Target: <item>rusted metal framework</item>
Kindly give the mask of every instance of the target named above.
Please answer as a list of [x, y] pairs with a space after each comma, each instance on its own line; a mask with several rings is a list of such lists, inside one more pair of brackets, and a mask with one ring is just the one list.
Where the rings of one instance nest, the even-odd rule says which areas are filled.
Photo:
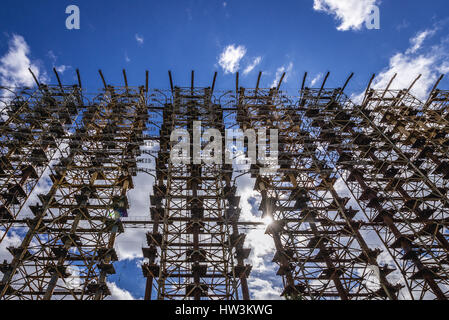
[[6, 95], [8, 102], [1, 111], [3, 119], [0, 125], [1, 146], [0, 175], [0, 233], [0, 242], [3, 240], [9, 230], [52, 159], [56, 157], [60, 145], [78, 112], [78, 107], [82, 105], [79, 87], [47, 86], [42, 85], [39, 89], [22, 89], [18, 92], [13, 92], [13, 96]]
[[[234, 300], [250, 298], [247, 280], [252, 268], [246, 261], [251, 251], [244, 246], [245, 234], [242, 230], [255, 222], [241, 222], [234, 165], [226, 163], [226, 143], [210, 154], [210, 136], [203, 135], [208, 128], [225, 137], [225, 128], [237, 123], [242, 130], [264, 130], [266, 151], [270, 153], [269, 129], [278, 131], [278, 161], [275, 165], [259, 160], [248, 169], [262, 198], [259, 210], [272, 220], [266, 231], [273, 239], [276, 250], [273, 259], [283, 283], [282, 296], [289, 299], [443, 299], [449, 298], [449, 234], [448, 230], [449, 198], [449, 91], [437, 89], [440, 77], [426, 101], [421, 101], [410, 93], [418, 78], [405, 90], [391, 90], [393, 78], [385, 89], [373, 89], [370, 84], [356, 104], [343, 93], [351, 77], [339, 88], [326, 88], [327, 74], [320, 88], [305, 88], [306, 75], [298, 96], [289, 96], [280, 90], [283, 75], [276, 88], [259, 89], [260, 73], [254, 90], [239, 87], [237, 75], [235, 92], [214, 93], [215, 77], [211, 87], [195, 87], [193, 71], [190, 87], [174, 87], [170, 72], [170, 91], [148, 89], [148, 73], [144, 87], [129, 87], [124, 71], [125, 87], [108, 86], [100, 70], [104, 88], [100, 94], [86, 98], [80, 82], [75, 86], [62, 86], [57, 75], [59, 86], [38, 85], [37, 89], [18, 91], [4, 106], [0, 126], [0, 241], [15, 227], [25, 230], [21, 245], [8, 248], [14, 258], [1, 264], [0, 299], [103, 299], [109, 295], [107, 276], [115, 272], [113, 264], [118, 258], [114, 248], [115, 239], [128, 226], [149, 228], [143, 253], [146, 260], [142, 267], [146, 283], [145, 299]], [[144, 141], [157, 141], [155, 167], [145, 171], [154, 176], [148, 219], [140, 221], [126, 220], [128, 205], [127, 191], [133, 188], [133, 177], [139, 169], [138, 161]], [[189, 157], [183, 162], [170, 161], [177, 143], [183, 141], [189, 146]], [[48, 193], [39, 195], [37, 205], [29, 201], [38, 182], [45, 182], [47, 177], [50, 182]], [[162, 124], [157, 135], [147, 136], [150, 127], [158, 127], [154, 118], [160, 118]], [[33, 217], [20, 217], [27, 202]], [[185, 133], [180, 140], [171, 136], [176, 129]], [[225, 117], [236, 112], [236, 123], [230, 123]], [[222, 163], [208, 161], [218, 153]], [[200, 154], [201, 162], [195, 162], [195, 154]]]
[[[195, 121], [200, 121], [202, 130], [213, 128], [217, 130], [224, 136], [223, 108], [214, 102], [213, 88], [194, 88], [192, 75], [192, 88], [173, 87], [171, 98], [165, 104], [163, 111], [163, 122], [160, 132], [160, 148], [156, 163], [156, 180], [151, 198], [152, 231], [147, 234], [148, 247], [143, 249], [144, 256], [149, 260], [142, 268], [147, 281], [145, 299], [175, 299], [198, 300], [204, 299], [225, 300], [250, 299], [247, 281], [252, 266], [243, 263], [251, 251], [242, 246], [246, 235], [240, 232], [238, 224], [240, 209], [238, 208], [240, 197], [236, 196], [236, 189], [232, 182], [232, 166], [224, 163], [224, 152], [221, 153], [222, 163], [207, 163], [208, 153], [201, 155], [206, 161], [201, 164], [189, 160], [184, 163], [173, 163], [170, 159], [170, 154], [176, 142], [170, 142], [172, 131], [182, 129], [189, 135], [190, 155], [195, 152], [192, 140]], [[208, 140], [202, 140], [201, 145], [208, 144]]]
[[[350, 77], [342, 88], [331, 89], [325, 88], [327, 75], [320, 89], [304, 88], [305, 76], [299, 99], [288, 98], [277, 88], [259, 89], [260, 74], [255, 90], [238, 89], [238, 121], [243, 129], [248, 128], [262, 129], [279, 128], [279, 167], [275, 175], [261, 175], [258, 170], [262, 164], [252, 165], [252, 176], [256, 178], [255, 189], [260, 191], [262, 198], [261, 211], [275, 220], [266, 230], [273, 236], [277, 252], [272, 260], [280, 266], [278, 273], [284, 280], [284, 295], [293, 298], [316, 299], [325, 298], [360, 299], [447, 299], [449, 285], [447, 276], [448, 240], [447, 220], [448, 216], [448, 169], [447, 92], [434, 89], [426, 103], [421, 102], [409, 93], [415, 82], [408, 89], [396, 90], [385, 89], [376, 91], [368, 88], [361, 104], [356, 105], [343, 94]], [[379, 265], [378, 260], [381, 255], [391, 262]], [[375, 274], [376, 284], [366, 280], [371, 273]]]
[[75, 122], [72, 132], [65, 136], [65, 144], [60, 150], [60, 160], [49, 169], [52, 185], [48, 193], [39, 195], [40, 203], [30, 206], [35, 218], [26, 220], [29, 228], [19, 247], [9, 249], [14, 259], [9, 263], [4, 263], [2, 267], [3, 277], [0, 288], [0, 298], [5, 299], [102, 299], [110, 293], [106, 283], [107, 275], [115, 273], [112, 262], [117, 261], [117, 255], [114, 249], [114, 242], [117, 235], [124, 231], [119, 217], [125, 216], [128, 206], [127, 191], [133, 187], [132, 176], [135, 172], [136, 160], [147, 120], [147, 111], [143, 88], [120, 88], [107, 86], [104, 92], [82, 107], [81, 116]]
[[[363, 211], [365, 220], [370, 223], [388, 252], [402, 279], [398, 283], [404, 287], [402, 294], [405, 298], [420, 299], [448, 299], [447, 258], [448, 251], [447, 240], [447, 220], [448, 210], [447, 183], [440, 171], [447, 157], [431, 138], [423, 140], [423, 134], [414, 129], [417, 123], [433, 126], [438, 124], [422, 113], [423, 104], [409, 94], [409, 90], [387, 90], [368, 90], [361, 105], [357, 106], [336, 89], [304, 90], [303, 99], [305, 107], [311, 116], [315, 141], [319, 141], [325, 157], [339, 173]], [[392, 270], [379, 271], [386, 275]]]
[[[365, 281], [372, 265], [378, 267], [375, 257], [380, 253], [370, 249], [360, 232], [361, 224], [351, 219], [356, 211], [347, 205], [349, 198], [340, 197], [334, 187], [337, 177], [325, 161], [317, 157], [317, 147], [309, 133], [300, 107], [276, 89], [239, 90], [239, 121], [243, 126], [260, 129], [267, 128], [275, 128], [279, 130], [279, 168], [275, 174], [267, 175], [260, 174], [258, 165], [252, 165], [252, 175], [256, 178], [255, 189], [260, 191], [262, 196], [261, 211], [274, 220], [267, 230], [273, 237], [277, 249], [273, 261], [279, 264], [278, 274], [284, 278], [284, 289], [282, 295], [292, 298], [329, 299], [353, 299], [382, 298], [388, 294], [376, 286], [371, 286]], [[382, 287], [388, 287], [386, 280], [382, 278]], [[390, 298], [397, 298], [393, 293]]]

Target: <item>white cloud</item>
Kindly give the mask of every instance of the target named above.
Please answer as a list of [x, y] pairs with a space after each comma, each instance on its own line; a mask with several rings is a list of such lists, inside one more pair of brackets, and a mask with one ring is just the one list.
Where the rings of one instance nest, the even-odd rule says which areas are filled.
[[130, 260], [142, 257], [142, 248], [147, 246], [145, 242], [146, 237], [145, 236], [146, 230], [143, 228], [127, 228], [125, 233], [121, 234], [117, 239], [114, 245], [120, 261], [129, 259]]
[[69, 70], [70, 66], [62, 65], [58, 66], [55, 67], [55, 68], [57, 72], [62, 73], [64, 73], [68, 68]]
[[377, 76], [372, 87], [376, 89], [385, 88], [395, 73], [397, 76], [389, 89], [401, 89], [409, 87], [413, 80], [420, 74], [422, 75], [418, 82], [411, 91], [419, 98], [424, 98], [431, 86], [435, 83], [437, 75], [434, 71], [435, 61], [435, 56], [427, 56], [421, 55], [416, 57], [412, 57], [406, 54], [398, 53], [391, 58], [389, 68], [384, 71]]
[[135, 36], [136, 41], [140, 44], [143, 44], [144, 42], [144, 38], [143, 36], [136, 33]]
[[234, 44], [228, 45], [220, 55], [218, 63], [222, 68], [226, 74], [231, 73], [235, 73], [239, 70], [240, 64], [241, 59], [245, 56], [246, 52], [246, 48], [242, 45], [236, 46]]
[[259, 55], [258, 57], [254, 58], [252, 62], [244, 69], [243, 74], [246, 75], [252, 71], [259, 63], [260, 65], [260, 63], [262, 59]]
[[111, 293], [112, 294], [105, 299], [106, 300], [135, 300], [131, 293], [126, 290], [119, 288], [116, 284], [112, 282], [108, 282], [107, 284], [109, 289]]
[[412, 54], [417, 52], [421, 47], [423, 43], [426, 39], [427, 37], [432, 36], [435, 32], [435, 30], [427, 30], [419, 32], [417, 34], [414, 38], [410, 39], [410, 43], [413, 45], [406, 51], [406, 54]]
[[251, 292], [254, 300], [283, 300], [280, 295], [283, 290], [279, 287], [275, 287], [272, 282], [258, 278], [248, 278], [249, 285], [252, 289]]
[[56, 63], [58, 59], [57, 55], [51, 50], [49, 51], [48, 51], [47, 55], [50, 59], [52, 62], [53, 67], [55, 68], [57, 72], [62, 74], [63, 73], [72, 67], [68, 65], [56, 65]]
[[444, 74], [445, 74], [449, 72], [449, 61], [443, 61], [440, 67], [439, 68], [439, 72], [443, 73]]
[[396, 26], [396, 30], [398, 31], [402, 31], [400, 30], [405, 29], [409, 27], [410, 25], [410, 23], [406, 20], [404, 19], [400, 24]]
[[54, 63], [56, 62], [57, 58], [57, 57], [51, 49], [50, 51], [48, 51], [47, 55], [53, 62]]
[[9, 42], [9, 47], [8, 51], [4, 56], [0, 58], [0, 84], [7, 87], [22, 86], [34, 86], [35, 84], [33, 78], [28, 69], [30, 67], [38, 79], [42, 75], [38, 66], [32, 63], [29, 57], [30, 49], [24, 38], [22, 36], [14, 34]]
[[[10, 261], [12, 257], [11, 255], [7, 249], [9, 247], [16, 247], [20, 246], [21, 242], [21, 237], [13, 230], [11, 230], [5, 237], [1, 243], [0, 241], [0, 263], [1, 263], [5, 260]], [[0, 240], [4, 235], [4, 230], [0, 231]]]
[[253, 266], [253, 270], [257, 272], [265, 273], [266, 272], [270, 273], [275, 274], [275, 270], [277, 265], [271, 262], [271, 260], [275, 252], [274, 242], [271, 236], [265, 233], [266, 226], [261, 226], [256, 229], [252, 230], [248, 232], [246, 237], [245, 244], [247, 247], [251, 248], [251, 252], [249, 258], [249, 263]]
[[426, 99], [431, 89], [435, 83], [439, 75], [449, 69], [447, 49], [447, 44], [444, 40], [438, 45], [433, 46], [429, 49], [422, 47], [424, 40], [428, 37], [434, 35], [434, 30], [427, 30], [419, 33], [410, 40], [411, 46], [403, 53], [397, 53], [390, 58], [389, 66], [379, 73], [372, 84], [372, 88], [377, 89], [381, 89], [386, 87], [393, 76], [397, 74], [390, 88], [393, 89], [401, 89], [408, 88], [416, 77], [421, 73], [421, 77], [417, 82], [410, 92], [419, 99]]
[[[134, 188], [128, 192], [128, 196], [130, 207], [128, 211], [128, 218], [121, 218], [124, 220], [136, 220], [143, 221], [150, 220], [150, 199], [148, 195], [149, 190], [151, 190], [154, 183], [154, 178], [146, 173], [139, 172], [136, 177], [133, 178]], [[148, 231], [148, 224], [145, 228], [127, 228], [126, 232], [117, 237], [116, 241], [114, 246], [118, 254], [119, 260], [134, 259], [143, 257], [142, 248], [147, 246], [145, 233]], [[146, 146], [142, 147], [143, 155], [138, 159], [152, 159], [152, 156], [147, 153], [158, 149], [158, 145], [154, 144], [153, 146]], [[152, 161], [147, 168], [150, 169], [154, 169], [156, 164]]]
[[314, 0], [313, 10], [322, 11], [333, 16], [342, 23], [336, 29], [342, 31], [352, 30], [359, 30], [370, 15], [372, 6], [379, 2], [379, 0]]
[[[273, 256], [275, 249], [274, 243], [272, 238], [269, 234], [265, 234], [266, 226], [263, 225], [249, 231], [246, 236], [245, 245], [252, 250], [251, 251], [248, 262], [253, 266], [253, 270], [257, 272], [270, 272], [274, 273], [275, 264], [271, 263], [270, 259], [267, 259], [267, 256]], [[258, 212], [258, 208], [261, 200], [260, 192], [254, 190], [254, 180], [248, 175], [242, 175], [238, 181], [238, 194], [241, 198], [240, 201], [241, 213], [240, 217], [242, 221], [252, 221], [261, 222], [261, 212]], [[251, 197], [257, 200], [253, 203], [248, 202]]]
[[311, 80], [310, 85], [311, 87], [315, 86], [316, 83], [322, 78], [323, 74], [321, 73], [318, 74]]
[[271, 87], [277, 87], [278, 84], [282, 75], [284, 72], [286, 73], [284, 78], [283, 81], [287, 82], [290, 74], [293, 68], [293, 63], [291, 62], [287, 65], [289, 66], [283, 66], [278, 68], [276, 71], [275, 79], [271, 85]]

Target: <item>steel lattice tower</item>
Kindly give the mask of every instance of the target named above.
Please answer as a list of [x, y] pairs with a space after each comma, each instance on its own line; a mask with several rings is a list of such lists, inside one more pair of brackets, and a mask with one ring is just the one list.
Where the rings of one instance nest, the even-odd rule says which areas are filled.
[[[245, 234], [239, 233], [238, 222], [240, 212], [238, 208], [240, 197], [236, 196], [236, 188], [232, 184], [232, 166], [224, 163], [224, 151], [221, 155], [223, 164], [210, 163], [196, 164], [192, 162], [175, 164], [169, 160], [174, 142], [170, 142], [170, 136], [174, 129], [184, 129], [192, 138], [195, 121], [201, 121], [201, 129], [215, 128], [224, 136], [223, 107], [213, 102], [212, 88], [194, 88], [192, 75], [192, 88], [173, 88], [172, 100], [166, 103], [163, 112], [163, 122], [160, 132], [160, 148], [156, 164], [157, 179], [151, 198], [151, 214], [154, 221], [152, 232], [147, 234], [148, 248], [143, 248], [144, 256], [149, 259], [149, 263], [143, 265], [144, 276], [148, 278], [145, 299], [151, 299], [153, 288], [157, 299], [207, 299], [226, 300], [249, 299], [247, 279], [252, 267], [244, 263], [244, 259], [248, 257], [250, 250], [243, 247]], [[190, 141], [190, 155], [195, 152], [192, 141]]]
[[[345, 183], [363, 212], [362, 218], [378, 235], [384, 247], [389, 253], [401, 278], [400, 283], [408, 294], [408, 298], [419, 299], [434, 297], [438, 299], [447, 299], [448, 293], [447, 262], [447, 181], [444, 177], [444, 159], [448, 156], [431, 140], [424, 141], [423, 136], [415, 128], [417, 123], [432, 127], [442, 123], [423, 113], [423, 104], [409, 94], [410, 88], [403, 90], [374, 90], [368, 89], [361, 105], [356, 105], [343, 95], [341, 89], [324, 89], [324, 83], [320, 90], [303, 90], [301, 103], [313, 128], [307, 131], [312, 132], [314, 141], [319, 142], [322, 152], [322, 156], [335, 170]], [[385, 276], [394, 270], [388, 269], [378, 271]]]
[[20, 211], [51, 161], [55, 156], [67, 130], [71, 125], [78, 111], [77, 106], [82, 105], [79, 87], [41, 86], [39, 90], [25, 89], [21, 90], [3, 109], [1, 113], [6, 118], [0, 125], [1, 138], [0, 181], [1, 190], [0, 195], [0, 229], [3, 233], [0, 237], [0, 243], [9, 231]]
[[[242, 130], [264, 130], [268, 134], [259, 138], [259, 150], [274, 152], [278, 155], [277, 165], [258, 159], [248, 170], [261, 197], [260, 212], [273, 220], [265, 230], [272, 238], [276, 249], [273, 258], [283, 285], [282, 296], [288, 299], [447, 299], [449, 295], [449, 242], [448, 224], [449, 202], [449, 91], [439, 90], [440, 77], [425, 102], [410, 94], [417, 79], [405, 90], [392, 90], [394, 76], [386, 88], [374, 88], [372, 78], [365, 93], [351, 100], [344, 93], [352, 74], [341, 88], [326, 88], [327, 74], [320, 88], [305, 88], [306, 75], [298, 95], [290, 96], [280, 90], [283, 75], [276, 88], [259, 89], [261, 73], [254, 89], [240, 88], [237, 75], [235, 92], [214, 93], [215, 77], [211, 87], [195, 87], [193, 71], [190, 88], [174, 87], [170, 73], [170, 91], [148, 89], [148, 71], [145, 87], [129, 87], [124, 71], [125, 87], [108, 86], [100, 70], [104, 88], [98, 95], [88, 95], [82, 88], [78, 71], [78, 86], [63, 86], [56, 72], [59, 85], [51, 86], [37, 83], [37, 89], [21, 88], [6, 100], [0, 125], [0, 242], [18, 227], [25, 231], [20, 245], [8, 248], [13, 260], [0, 263], [0, 299], [105, 299], [110, 293], [106, 279], [115, 272], [113, 264], [119, 258], [114, 249], [115, 240], [129, 226], [150, 227], [146, 236], [147, 246], [142, 249], [146, 262], [141, 266], [146, 282], [145, 299], [227, 300], [250, 299], [247, 280], [252, 267], [245, 262], [251, 250], [244, 246], [245, 231], [252, 223], [242, 221], [234, 165], [226, 163], [226, 142], [211, 154], [208, 148], [211, 136], [203, 135], [208, 128], [224, 138], [226, 128], [238, 124]], [[151, 203], [146, 221], [127, 220], [128, 201], [127, 192], [133, 188], [133, 177], [140, 170], [154, 176], [154, 184], [147, 190]], [[149, 140], [157, 141], [158, 148], [154, 169], [139, 168], [140, 148]], [[203, 162], [173, 162], [171, 156], [177, 154], [175, 146], [186, 139], [190, 156], [202, 154]], [[39, 203], [30, 203], [38, 184], [47, 182], [49, 191], [38, 196]], [[145, 135], [155, 123], [149, 115], [161, 118], [162, 124], [156, 136]], [[269, 129], [278, 129], [278, 150], [271, 149]], [[230, 123], [226, 117], [236, 112], [236, 123]], [[181, 131], [186, 135], [172, 137], [174, 130]], [[22, 216], [28, 207], [32, 216]], [[222, 163], [208, 161], [215, 157]]]
[[[28, 221], [29, 229], [19, 247], [9, 249], [14, 257], [11, 263], [3, 266], [3, 276], [0, 296], [5, 299], [49, 299], [53, 297], [60, 299], [71, 297], [77, 299], [101, 299], [110, 294], [106, 282], [107, 275], [115, 273], [112, 263], [118, 259], [114, 249], [114, 242], [117, 235], [124, 231], [119, 218], [125, 214], [128, 207], [127, 191], [133, 187], [132, 176], [135, 172], [136, 162], [136, 153], [143, 142], [142, 133], [146, 123], [147, 111], [142, 89], [136, 90], [127, 87], [122, 89], [106, 87], [103, 93], [82, 109], [81, 120], [76, 122], [73, 133], [66, 136], [66, 143], [61, 152], [59, 163], [52, 167], [50, 177], [53, 183], [49, 193], [39, 195], [40, 203], [30, 207], [36, 218]], [[76, 276], [75, 283], [66, 280]]]
[[267, 230], [273, 237], [277, 249], [273, 261], [279, 264], [278, 275], [282, 275], [284, 282], [284, 295], [290, 298], [322, 299], [326, 298], [355, 299], [380, 298], [388, 296], [395, 300], [396, 295], [388, 290], [391, 286], [383, 276], [380, 285], [387, 290], [369, 287], [366, 282], [366, 277], [370, 270], [369, 266], [379, 267], [375, 259], [380, 252], [370, 249], [359, 231], [362, 225], [352, 220], [355, 210], [347, 205], [349, 198], [340, 197], [334, 187], [337, 177], [325, 161], [317, 157], [317, 148], [310, 135], [300, 107], [276, 89], [239, 90], [239, 120], [242, 125], [260, 129], [267, 128], [275, 128], [279, 130], [279, 169], [274, 175], [264, 175], [258, 173], [258, 165], [253, 166], [252, 174], [256, 178], [255, 189], [261, 192], [262, 198], [261, 211], [275, 220]]

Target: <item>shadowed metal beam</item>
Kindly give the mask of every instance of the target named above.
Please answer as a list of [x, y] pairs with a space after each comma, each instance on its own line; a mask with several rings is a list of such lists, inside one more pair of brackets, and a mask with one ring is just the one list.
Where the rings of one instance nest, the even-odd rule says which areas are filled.
[[373, 82], [376, 75], [374, 74], [373, 74], [370, 79], [368, 84], [366, 90], [365, 89], [364, 99], [362, 103], [363, 106], [365, 103], [366, 98], [368, 93], [371, 88], [372, 82]]
[[445, 75], [443, 74], [441, 74], [439, 78], [437, 80], [431, 91], [427, 100], [424, 106], [423, 105], [423, 110], [426, 111], [431, 102], [433, 93], [434, 93], [438, 86], [440, 82], [441, 82]]
[[385, 90], [385, 92], [388, 91], [395, 78], [397, 77], [397, 73], [395, 73], [391, 79], [390, 80], [390, 81], [387, 86]]
[[58, 82], [59, 86], [62, 92], [63, 90], [64, 92], [63, 88], [59, 75], [55, 67], [54, 66], [53, 70]]
[[409, 93], [416, 83], [422, 76], [422, 74], [419, 74], [411, 84], [407, 90], [406, 93]]
[[367, 87], [365, 91], [366, 94], [370, 89], [372, 84], [372, 82], [373, 82], [376, 75], [374, 74], [373, 73], [372, 77], [371, 77]]
[[127, 70], [123, 69], [123, 73], [124, 79], [125, 87], [128, 88], [128, 83], [127, 78], [126, 71]]
[[149, 72], [150, 71], [146, 70], [146, 74], [145, 87], [145, 92], [148, 92], [149, 86]]
[[327, 73], [323, 81], [318, 94], [317, 96], [319, 97], [321, 94], [322, 90], [323, 90], [328, 78], [330, 74], [330, 72], [327, 72]]
[[257, 94], [259, 87], [262, 74], [262, 71], [260, 71], [258, 75], [256, 86], [255, 94]]
[[349, 76], [341, 89], [341, 93], [343, 93], [347, 86], [350, 80], [353, 78], [354, 74], [353, 71]]
[[173, 93], [174, 89], [172, 75], [171, 71], [169, 69], [168, 73], [169, 75], [170, 87], [173, 95]]
[[236, 75], [236, 91], [238, 95], [239, 89], [239, 72], [237, 72]]
[[[397, 75], [397, 73], [395, 73], [390, 80], [381, 97], [381, 98], [379, 99], [378, 106], [380, 103], [384, 98], [386, 94], [390, 87]], [[367, 101], [367, 94], [369, 89], [370, 89], [372, 82], [374, 78], [374, 74], [373, 77], [369, 84], [369, 85], [365, 93], [365, 96], [362, 105], [366, 105], [365, 104]]]
[[41, 89], [41, 85], [35, 75], [31, 69], [32, 68], [28, 68], [28, 69], [32, 76], [39, 89]]
[[217, 76], [217, 72], [215, 72], [214, 74], [211, 90], [211, 95], [212, 95], [214, 90]]
[[286, 74], [286, 73], [285, 71], [282, 75], [276, 88], [276, 91], [279, 91], [281, 85], [284, 78]]
[[107, 85], [105, 79], [101, 70], [102, 69], [99, 69], [99, 73], [103, 83], [105, 89], [107, 89]]
[[419, 74], [412, 82], [410, 86], [404, 91], [406, 92], [399, 92], [398, 96], [394, 99], [391, 105], [393, 107], [399, 105], [407, 94], [409, 94], [409, 93], [418, 80], [421, 78], [422, 74]]
[[78, 82], [80, 88], [82, 88], [81, 78], [80, 74], [79, 69], [76, 69], [76, 71]]
[[307, 77], [308, 73], [306, 72], [305, 71], [303, 78], [301, 87], [301, 91], [304, 90]]

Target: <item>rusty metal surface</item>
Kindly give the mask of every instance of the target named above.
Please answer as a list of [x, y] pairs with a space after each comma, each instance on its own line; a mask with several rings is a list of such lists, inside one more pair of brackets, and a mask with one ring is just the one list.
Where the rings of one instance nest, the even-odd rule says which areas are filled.
[[[146, 282], [145, 299], [215, 299], [234, 300], [251, 298], [246, 278], [251, 277], [251, 267], [246, 261], [251, 250], [245, 246], [245, 232], [262, 223], [241, 220], [235, 180], [236, 168], [226, 164], [174, 164], [169, 161], [171, 148], [170, 133], [181, 127], [191, 133], [194, 121], [202, 121], [203, 128], [216, 128], [224, 135], [224, 129], [236, 125], [243, 129], [279, 129], [279, 154], [276, 174], [263, 174], [259, 169], [268, 165], [257, 162], [248, 171], [262, 200], [259, 210], [273, 221], [266, 227], [276, 249], [273, 259], [283, 284], [282, 296], [288, 299], [447, 299], [449, 295], [448, 219], [449, 215], [449, 91], [438, 89], [436, 84], [426, 101], [420, 101], [410, 93], [412, 87], [402, 90], [368, 88], [357, 104], [344, 94], [349, 78], [342, 88], [326, 88], [327, 75], [320, 88], [301, 88], [298, 95], [290, 96], [280, 90], [282, 79], [274, 89], [259, 88], [260, 74], [255, 88], [240, 88], [237, 75], [235, 91], [214, 92], [216, 76], [211, 87], [195, 87], [193, 72], [189, 88], [176, 87], [170, 80], [170, 90], [150, 90], [147, 85], [136, 87], [107, 85], [103, 77], [104, 89], [94, 95], [87, 95], [79, 86], [48, 86], [40, 84], [38, 88], [18, 90], [2, 109], [0, 176], [0, 243], [14, 227], [26, 230], [21, 245], [8, 249], [14, 258], [1, 264], [0, 299], [103, 299], [109, 295], [107, 276], [115, 272], [113, 264], [118, 258], [114, 248], [115, 239], [129, 227], [148, 230], [143, 254], [147, 262], [141, 266]], [[151, 204], [146, 217], [126, 217], [129, 206], [127, 192], [133, 188], [133, 179], [138, 170], [154, 177], [154, 185], [147, 191]], [[150, 140], [157, 148], [147, 155], [155, 159], [154, 167], [144, 169], [138, 159], [142, 154], [141, 147]], [[50, 179], [49, 191], [38, 196], [38, 203], [30, 203], [34, 189], [46, 176]], [[72, 276], [75, 266], [81, 283], [74, 289], [67, 280]], [[237, 116], [233, 124], [224, 119], [226, 114]], [[32, 215], [22, 216], [27, 209]]]

